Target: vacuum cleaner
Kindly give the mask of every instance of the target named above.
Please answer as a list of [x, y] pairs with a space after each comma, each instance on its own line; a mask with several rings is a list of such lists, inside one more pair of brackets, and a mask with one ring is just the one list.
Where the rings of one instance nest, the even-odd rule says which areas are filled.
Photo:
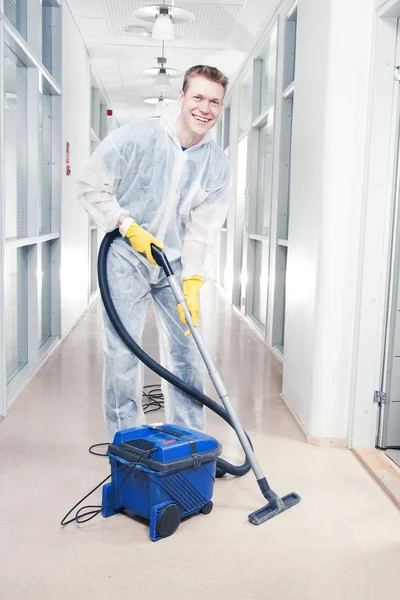
[[102, 515], [107, 517], [119, 512], [130, 512], [148, 520], [150, 524], [150, 539], [154, 541], [167, 537], [176, 531], [183, 517], [198, 513], [209, 514], [213, 508], [212, 499], [215, 477], [222, 477], [227, 473], [237, 476], [242, 476], [252, 469], [261, 492], [267, 501], [265, 506], [249, 514], [248, 519], [251, 524], [259, 525], [285, 511], [300, 502], [300, 496], [294, 492], [281, 497], [272, 490], [257, 460], [250, 440], [243, 428], [232, 406], [226, 389], [197, 328], [193, 326], [192, 319], [179, 283], [163, 250], [152, 244], [152, 254], [156, 263], [163, 269], [177, 303], [182, 305], [188, 326], [206, 366], [210, 377], [223, 406], [189, 385], [155, 361], [134, 341], [125, 328], [114, 306], [107, 279], [107, 255], [113, 241], [120, 233], [116, 230], [105, 235], [99, 250], [98, 263], [99, 288], [105, 309], [114, 328], [127, 347], [148, 367], [161, 377], [197, 401], [214, 411], [234, 429], [245, 453], [246, 461], [240, 466], [233, 465], [220, 457], [222, 449], [217, 440], [203, 433], [169, 424], [158, 426], [143, 426], [117, 432], [107, 451], [111, 468], [111, 482], [102, 487]]

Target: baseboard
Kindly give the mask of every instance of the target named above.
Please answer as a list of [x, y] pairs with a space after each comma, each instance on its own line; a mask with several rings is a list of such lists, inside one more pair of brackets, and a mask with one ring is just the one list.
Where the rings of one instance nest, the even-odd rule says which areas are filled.
[[320, 447], [327, 447], [346, 448], [348, 447], [348, 443], [346, 438], [327, 438], [310, 435], [305, 428], [303, 424], [293, 410], [289, 405], [283, 394], [280, 394], [280, 397], [285, 407], [292, 418], [298, 427], [302, 435], [307, 443]]
[[391, 460], [385, 456], [384, 451], [375, 448], [359, 447], [355, 447], [351, 450], [357, 458], [396, 506], [400, 509], [400, 472]]

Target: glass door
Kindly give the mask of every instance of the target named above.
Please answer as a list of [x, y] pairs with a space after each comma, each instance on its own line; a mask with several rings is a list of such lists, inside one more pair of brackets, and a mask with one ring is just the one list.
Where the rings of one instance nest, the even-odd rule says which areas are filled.
[[[399, 284], [400, 278], [400, 141], [400, 102], [398, 109], [397, 144], [397, 163], [396, 190], [393, 211], [391, 241], [392, 247], [391, 252], [390, 273], [388, 287], [388, 294], [387, 315], [385, 332], [385, 351], [384, 355], [380, 389], [375, 391], [375, 400], [380, 405], [378, 444], [379, 448], [400, 448], [400, 288]], [[399, 24], [398, 27], [397, 56], [400, 52], [399, 35]]]

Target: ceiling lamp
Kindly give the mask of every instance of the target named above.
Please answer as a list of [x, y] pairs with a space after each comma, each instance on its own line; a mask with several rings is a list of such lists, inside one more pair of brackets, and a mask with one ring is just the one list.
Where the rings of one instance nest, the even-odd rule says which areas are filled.
[[158, 40], [173, 40], [175, 37], [174, 25], [169, 14], [168, 8], [163, 8], [161, 7], [158, 15], [155, 20], [152, 31], [152, 38]]
[[151, 32], [147, 29], [141, 26], [130, 25], [125, 28], [125, 32], [130, 34], [132, 37], [139, 38], [149, 38], [151, 34]]
[[163, 113], [166, 105], [166, 103], [161, 91], [161, 93], [160, 96], [156, 105], [155, 104], [154, 116], [160, 117]]
[[183, 76], [183, 72], [173, 69], [168, 69], [164, 67], [167, 61], [164, 55], [164, 40], [162, 43], [162, 56], [157, 58], [157, 62], [160, 66], [159, 68], [155, 67], [146, 69], [141, 73], [144, 75], [150, 75], [156, 77], [155, 84], [156, 89], [161, 91], [165, 91], [169, 90], [170, 86], [170, 77], [178, 77]]
[[161, 67], [157, 75], [155, 83], [155, 88], [159, 90], [164, 91], [168, 90], [170, 87], [170, 83], [169, 78], [164, 67]]
[[164, 103], [166, 105], [170, 104], [175, 101], [173, 98], [163, 97], [161, 93], [159, 97], [148, 97], [143, 99], [143, 102], [148, 103], [146, 104], [156, 105], [160, 102]]
[[183, 77], [183, 72], [176, 69], [171, 68], [163, 66], [167, 63], [167, 59], [163, 56], [157, 58], [157, 62], [161, 67], [153, 67], [147, 68], [141, 72], [142, 75], [159, 76], [161, 68], [165, 71], [166, 74], [170, 79], [173, 78]]
[[153, 39], [164, 40], [170, 40], [175, 39], [174, 24], [179, 24], [191, 21], [196, 17], [191, 11], [173, 6], [166, 6], [164, 2], [164, 5], [145, 6], [134, 11], [133, 16], [138, 19], [149, 22], [154, 22], [152, 33]]

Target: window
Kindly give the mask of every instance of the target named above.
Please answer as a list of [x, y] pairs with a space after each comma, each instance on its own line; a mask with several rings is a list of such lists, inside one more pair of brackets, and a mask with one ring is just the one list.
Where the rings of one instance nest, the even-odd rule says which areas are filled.
[[218, 145], [222, 148], [223, 141], [222, 139], [223, 123], [223, 119], [224, 118], [220, 117], [217, 123], [216, 130], [216, 141]]
[[[5, 258], [0, 264], [0, 278], [4, 283], [0, 291], [2, 298], [0, 316], [1, 329], [6, 333], [0, 340], [4, 364], [0, 365], [0, 416], [6, 415], [8, 407], [22, 387], [57, 341], [60, 332], [59, 281], [60, 256], [59, 227], [61, 177], [59, 152], [61, 133], [61, 115], [60, 88], [47, 73], [48, 65], [43, 64], [47, 39], [51, 35], [51, 60], [53, 65], [61, 66], [61, 10], [59, 0], [4, 0], [5, 21], [0, 21], [0, 30], [2, 39], [0, 76], [2, 80], [4, 126], [1, 130], [1, 144], [4, 149], [0, 156], [0, 168], [3, 175], [3, 185], [0, 191], [4, 223], [0, 231], [1, 254]], [[44, 16], [51, 10], [51, 29], [47, 31]], [[20, 32], [28, 44], [19, 43], [20, 37], [10, 30], [12, 26]]]
[[281, 138], [281, 158], [279, 168], [279, 183], [277, 217], [276, 249], [274, 266], [275, 274], [274, 307], [274, 314], [272, 334], [272, 345], [283, 355], [284, 351], [286, 296], [286, 269], [288, 249], [290, 245], [289, 232], [290, 198], [290, 174], [291, 152], [292, 120], [295, 89], [296, 28], [297, 24], [297, 8], [294, 8], [289, 14], [284, 23], [284, 45], [283, 68]]
[[259, 59], [261, 74], [260, 96], [259, 109], [259, 114], [263, 113], [272, 107], [275, 103], [276, 81], [277, 42], [277, 27], [275, 27], [266, 44], [264, 51]]
[[254, 241], [253, 284], [253, 295], [252, 316], [265, 327], [266, 323], [267, 310], [268, 288], [269, 251], [269, 243], [260, 241]]
[[[90, 131], [90, 148], [92, 154], [101, 141], [105, 138], [108, 133], [107, 110], [107, 104], [99, 85], [93, 77], [90, 90], [91, 96]], [[89, 261], [88, 265], [89, 273], [89, 291], [88, 289], [89, 298], [98, 291], [97, 268], [97, 258], [99, 246], [101, 239], [101, 235], [95, 222], [92, 218], [88, 218], [88, 224], [89, 228], [88, 232], [89, 238]]]
[[28, 360], [27, 337], [27, 254], [27, 249], [25, 247], [8, 250], [6, 255], [5, 300], [5, 320], [6, 342], [5, 346], [6, 354], [6, 383], [8, 384], [26, 364]]
[[253, 118], [252, 100], [253, 96], [253, 70], [249, 69], [239, 85], [239, 117], [238, 136], [239, 138], [250, 129]]
[[230, 106], [226, 106], [224, 110], [223, 117], [223, 130], [222, 137], [223, 143], [222, 147], [225, 151], [228, 147], [229, 149], [230, 137]]
[[271, 231], [271, 218], [273, 202], [274, 164], [274, 155], [276, 84], [276, 76], [278, 28], [276, 24], [266, 39], [263, 49], [248, 72], [239, 88], [239, 105], [247, 105], [246, 127], [250, 122], [251, 136], [251, 162], [248, 183], [247, 235], [245, 267], [247, 271], [243, 281], [246, 288], [243, 294], [245, 312], [262, 334], [269, 338], [271, 332], [267, 330], [267, 314], [269, 303], [269, 291], [271, 248], [274, 241], [275, 231]]
[[26, 40], [27, 36], [27, 0], [4, 0], [4, 13], [5, 15], [11, 23], [19, 32]]
[[39, 95], [39, 154], [41, 166], [40, 173], [40, 213], [39, 230], [40, 234], [50, 233], [52, 228], [51, 219], [52, 189], [52, 96], [45, 93]]
[[5, 165], [4, 171], [5, 189], [5, 238], [25, 237], [27, 233], [27, 106], [27, 68], [5, 44], [4, 55], [4, 100], [5, 110], [4, 123], [5, 145], [4, 157]]
[[258, 165], [256, 215], [255, 222], [254, 233], [268, 237], [270, 234], [270, 221], [272, 198], [273, 157], [274, 126], [273, 113], [269, 113], [267, 124], [260, 130], [258, 146]]
[[295, 80], [295, 70], [296, 48], [297, 26], [297, 6], [290, 13], [285, 22], [285, 31], [284, 54], [284, 62], [283, 85], [284, 90], [288, 88]]
[[39, 245], [38, 268], [37, 276], [38, 282], [38, 302], [39, 312], [38, 316], [39, 322], [39, 349], [50, 338], [52, 333], [51, 320], [51, 266], [52, 242], [44, 242]]

